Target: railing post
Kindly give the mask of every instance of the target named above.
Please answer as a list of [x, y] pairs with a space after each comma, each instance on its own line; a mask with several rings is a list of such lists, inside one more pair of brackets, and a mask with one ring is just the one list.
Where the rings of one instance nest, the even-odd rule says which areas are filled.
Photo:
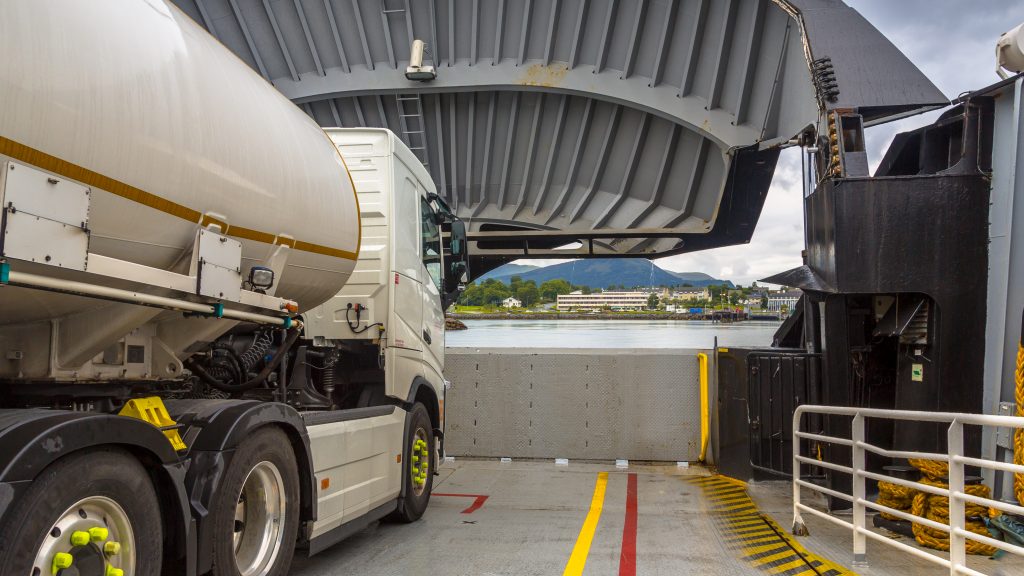
[[950, 574], [954, 576], [959, 573], [959, 568], [966, 566], [966, 539], [956, 530], [964, 530], [966, 521], [965, 516], [965, 501], [954, 494], [961, 494], [965, 492], [964, 465], [955, 459], [963, 455], [963, 424], [958, 420], [953, 420], [948, 429], [947, 438], [949, 463], [948, 482], [948, 487], [950, 495], [949, 504], [950, 539]]
[[803, 521], [801, 512], [798, 506], [801, 500], [801, 488], [798, 482], [801, 478], [801, 463], [798, 459], [800, 452], [801, 443], [797, 433], [799, 432], [802, 418], [802, 413], [799, 408], [794, 412], [792, 438], [792, 452], [793, 456], [792, 467], [792, 483], [793, 513], [792, 534], [796, 536], [807, 536], [809, 533]]
[[866, 480], [862, 473], [866, 467], [865, 450], [861, 445], [865, 440], [865, 423], [863, 415], [859, 412], [854, 415], [852, 423], [852, 462], [853, 476], [852, 480], [853, 512], [853, 522], [854, 526], [853, 541], [854, 552], [853, 567], [863, 567], [867, 566], [866, 551], [866, 537], [863, 532], [866, 528], [866, 513], [867, 507], [863, 504], [866, 500]]

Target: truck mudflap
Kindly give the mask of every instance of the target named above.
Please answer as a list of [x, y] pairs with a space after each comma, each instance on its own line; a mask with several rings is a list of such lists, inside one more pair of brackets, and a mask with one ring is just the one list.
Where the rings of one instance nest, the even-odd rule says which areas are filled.
[[73, 453], [95, 447], [117, 445], [127, 449], [152, 470], [155, 484], [162, 497], [162, 512], [167, 526], [172, 529], [165, 551], [165, 564], [188, 567], [184, 573], [193, 576], [196, 545], [185, 487], [186, 466], [160, 430], [141, 420], [94, 412], [78, 412], [42, 409], [0, 409], [0, 523], [7, 521], [11, 507], [44, 469], [58, 460]]
[[[196, 565], [198, 573], [204, 573], [212, 567], [211, 505], [220, 495], [220, 486], [235, 450], [245, 438], [258, 428], [269, 425], [279, 426], [290, 438], [300, 474], [300, 523], [312, 523], [316, 518], [316, 489], [307, 431], [299, 413], [291, 407], [280, 403], [245, 400], [200, 400], [169, 400], [165, 402], [169, 412], [184, 428], [183, 437], [189, 448], [188, 456], [190, 463], [184, 484], [195, 523], [197, 539]], [[300, 535], [304, 533], [300, 525]]]

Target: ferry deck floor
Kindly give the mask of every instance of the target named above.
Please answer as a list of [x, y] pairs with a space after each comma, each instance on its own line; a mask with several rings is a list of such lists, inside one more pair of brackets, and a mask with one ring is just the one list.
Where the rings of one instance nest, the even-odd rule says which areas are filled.
[[[698, 466], [633, 465], [621, 470], [610, 464], [572, 462], [566, 467], [547, 461], [460, 460], [443, 464], [436, 479], [430, 506], [421, 521], [409, 525], [380, 523], [309, 559], [297, 554], [291, 573], [295, 576], [362, 575], [444, 576], [538, 575], [750, 575], [927, 575], [949, 573], [946, 569], [874, 542], [868, 542], [868, 566], [850, 570], [851, 532], [821, 520], [808, 518], [811, 536], [794, 538], [787, 533], [792, 519], [789, 482], [757, 483], [747, 486], [717, 476]], [[971, 567], [987, 574], [1012, 575], [1024, 573], [1020, 560], [1012, 557], [994, 560], [972, 556]]]

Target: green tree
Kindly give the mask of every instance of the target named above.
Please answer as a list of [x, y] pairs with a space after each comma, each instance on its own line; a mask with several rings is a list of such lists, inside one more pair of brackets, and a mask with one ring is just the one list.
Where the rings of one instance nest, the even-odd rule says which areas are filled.
[[569, 294], [574, 289], [568, 282], [562, 279], [553, 279], [545, 282], [540, 285], [539, 290], [541, 298], [545, 301], [555, 301], [559, 295]]
[[523, 283], [521, 276], [516, 275], [510, 278], [508, 288], [513, 295], [519, 288]]
[[710, 295], [710, 300], [715, 303], [721, 303], [722, 299], [722, 295], [728, 290], [727, 286], [723, 285], [713, 285], [708, 287]]
[[512, 295], [512, 291], [500, 281], [492, 278], [485, 281], [479, 286], [479, 295], [474, 294], [472, 305], [485, 305], [496, 306], [500, 305], [502, 301]]
[[648, 298], [647, 304], [647, 308], [653, 310], [658, 308], [659, 303], [659, 299], [657, 294], [651, 293]]
[[588, 295], [593, 293], [591, 288], [588, 286], [582, 286], [581, 289], [581, 293], [585, 295]]
[[524, 283], [520, 283], [515, 292], [515, 297], [521, 302], [524, 307], [530, 307], [536, 304], [540, 296], [540, 292], [536, 284], [533, 280], [531, 280]]
[[460, 295], [457, 304], [465, 306], [479, 305], [478, 303], [480, 296], [480, 287], [474, 282], [470, 282], [465, 289]]

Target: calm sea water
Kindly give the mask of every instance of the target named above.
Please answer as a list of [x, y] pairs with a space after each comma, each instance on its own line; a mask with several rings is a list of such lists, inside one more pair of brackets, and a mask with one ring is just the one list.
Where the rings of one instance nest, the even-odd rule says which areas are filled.
[[452, 347], [609, 348], [711, 348], [717, 335], [719, 345], [742, 347], [769, 346], [780, 322], [756, 321], [733, 324], [722, 324], [706, 321], [629, 320], [465, 320], [468, 330], [446, 331], [446, 345]]

